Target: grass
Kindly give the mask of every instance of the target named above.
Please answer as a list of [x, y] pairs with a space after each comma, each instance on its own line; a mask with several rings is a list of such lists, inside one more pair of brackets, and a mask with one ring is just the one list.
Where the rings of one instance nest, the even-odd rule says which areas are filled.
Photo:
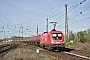
[[45, 53], [41, 53], [40, 51], [40, 53], [36, 53], [36, 51], [29, 48], [33, 47], [35, 46], [22, 46], [24, 45], [20, 46], [20, 47], [16, 49], [11, 51], [4, 56], [1, 60], [61, 60], [59, 59], [54, 57], [46, 54]]
[[84, 43], [79, 42], [71, 44], [69, 44], [71, 45], [67, 47], [73, 48], [79, 50], [84, 50], [90, 52], [90, 43], [88, 42]]

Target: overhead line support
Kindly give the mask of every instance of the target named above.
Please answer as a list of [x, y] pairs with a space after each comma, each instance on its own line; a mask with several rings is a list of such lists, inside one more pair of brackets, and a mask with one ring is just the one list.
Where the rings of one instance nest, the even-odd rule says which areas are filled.
[[46, 32], [48, 32], [48, 18], [46, 18]]
[[65, 40], [67, 43], [68, 37], [68, 23], [67, 12], [67, 6], [69, 5], [65, 4]]

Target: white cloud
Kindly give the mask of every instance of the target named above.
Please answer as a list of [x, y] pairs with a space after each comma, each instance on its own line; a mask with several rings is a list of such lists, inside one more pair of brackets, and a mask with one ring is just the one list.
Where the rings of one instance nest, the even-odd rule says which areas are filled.
[[27, 6], [20, 4], [10, 0], [6, 0], [12, 3], [20, 6], [27, 7]]

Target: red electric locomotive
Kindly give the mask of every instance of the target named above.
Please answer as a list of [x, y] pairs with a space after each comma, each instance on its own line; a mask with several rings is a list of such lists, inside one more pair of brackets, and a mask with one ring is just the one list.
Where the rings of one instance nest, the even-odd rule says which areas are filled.
[[[60, 50], [65, 48], [64, 41], [64, 35], [61, 31], [55, 30], [55, 28], [56, 24], [52, 24], [54, 25], [54, 29], [49, 32], [46, 32], [37, 36], [36, 36], [29, 38], [29, 41], [28, 39], [24, 41], [25, 43], [25, 41], [29, 43], [37, 45], [41, 47], [46, 48], [52, 50]], [[51, 23], [53, 23], [52, 21]], [[54, 23], [56, 23], [55, 21]]]
[[56, 49], [61, 49], [65, 47], [64, 42], [64, 36], [62, 32], [60, 31], [58, 31], [54, 29], [49, 32], [44, 33], [40, 35], [40, 45], [44, 48], [54, 49], [52, 50]]

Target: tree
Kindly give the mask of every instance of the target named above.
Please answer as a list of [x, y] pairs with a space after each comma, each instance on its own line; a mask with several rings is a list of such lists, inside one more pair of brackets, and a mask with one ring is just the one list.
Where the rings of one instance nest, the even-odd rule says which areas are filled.
[[87, 41], [89, 41], [90, 43], [90, 29], [87, 29]]
[[90, 42], [90, 29], [88, 29], [86, 30], [77, 32], [76, 34], [71, 31], [69, 33], [69, 40], [74, 40], [76, 42], [84, 42], [82, 43], [86, 42]]
[[77, 34], [75, 34], [74, 40], [75, 42], [79, 42], [79, 40]]
[[77, 32], [77, 35], [78, 39], [76, 39], [80, 42], [86, 42], [87, 40], [87, 31], [85, 30], [83, 31], [81, 31]]
[[69, 31], [69, 40], [74, 40], [74, 37], [75, 33], [74, 35], [73, 31]]
[[87, 31], [85, 29], [83, 32], [84, 38], [84, 42], [88, 41], [87, 40]]

